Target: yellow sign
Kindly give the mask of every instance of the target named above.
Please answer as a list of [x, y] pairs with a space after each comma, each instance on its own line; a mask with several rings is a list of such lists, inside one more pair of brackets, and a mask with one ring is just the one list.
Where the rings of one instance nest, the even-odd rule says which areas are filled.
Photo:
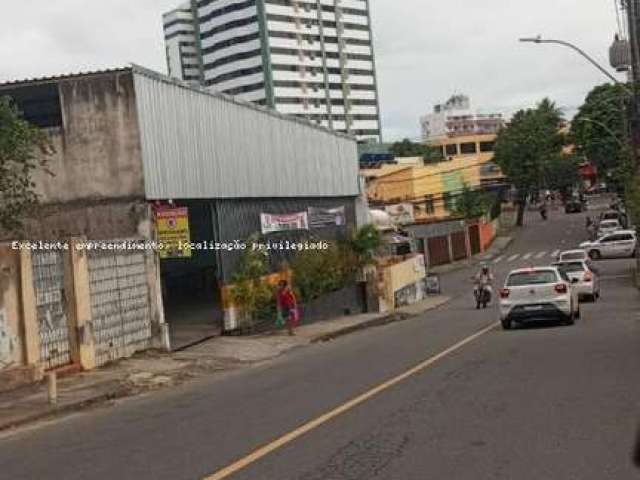
[[191, 258], [188, 208], [159, 209], [156, 214], [158, 239], [159, 244], [163, 246], [159, 251], [160, 258]]

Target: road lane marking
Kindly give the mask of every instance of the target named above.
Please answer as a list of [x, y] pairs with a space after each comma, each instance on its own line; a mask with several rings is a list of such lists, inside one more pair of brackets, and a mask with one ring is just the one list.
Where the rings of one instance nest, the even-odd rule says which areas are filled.
[[500, 256], [498, 257], [494, 260], [493, 261], [494, 264], [500, 263], [504, 258], [504, 256]]
[[552, 252], [551, 256], [555, 258], [558, 257], [561, 252], [561, 250], [554, 250], [556, 251]]
[[523, 256], [523, 260], [527, 260], [531, 258], [533, 254], [534, 253], [527, 253], [527, 254]]
[[520, 255], [521, 254], [515, 254], [508, 258], [507, 262], [512, 262], [516, 260]]
[[535, 256], [536, 259], [540, 259], [544, 257], [547, 253], [546, 251], [543, 251], [539, 253]]
[[427, 369], [439, 361], [457, 351], [493, 330], [501, 323], [495, 322], [489, 326], [471, 335], [395, 377], [381, 384], [326, 413], [306, 423], [292, 431], [259, 448], [248, 455], [221, 469], [209, 476], [203, 478], [203, 480], [222, 480], [227, 478], [308, 433], [362, 404], [374, 397], [395, 386], [412, 376]]

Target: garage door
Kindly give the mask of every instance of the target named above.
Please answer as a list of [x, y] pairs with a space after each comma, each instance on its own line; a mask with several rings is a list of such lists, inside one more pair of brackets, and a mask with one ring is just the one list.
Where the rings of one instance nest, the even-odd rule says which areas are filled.
[[449, 253], [448, 238], [449, 237], [443, 236], [441, 237], [436, 237], [428, 239], [429, 265], [432, 266], [436, 266], [446, 264], [451, 262]]

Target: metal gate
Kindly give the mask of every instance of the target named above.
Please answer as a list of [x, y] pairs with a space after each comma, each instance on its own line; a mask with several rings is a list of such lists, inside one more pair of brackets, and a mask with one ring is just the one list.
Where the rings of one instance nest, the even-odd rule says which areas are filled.
[[446, 264], [451, 262], [449, 252], [448, 237], [442, 235], [441, 237], [428, 238], [429, 266], [436, 266]]
[[453, 257], [455, 261], [467, 258], [467, 253], [466, 236], [464, 231], [460, 232], [456, 232], [451, 234]]
[[477, 225], [473, 225], [469, 227], [469, 236], [470, 240], [471, 254], [474, 255], [481, 253], [481, 248], [480, 227]]
[[149, 303], [150, 299], [148, 284], [145, 253], [134, 251], [125, 251], [91, 250], [88, 257], [90, 281], [91, 306], [95, 339], [97, 365], [104, 365], [110, 361], [129, 356], [137, 351], [150, 348], [152, 335]]
[[66, 304], [64, 292], [64, 274], [63, 251], [34, 251], [32, 255], [33, 275], [40, 343], [40, 358], [43, 365], [46, 370], [68, 365], [72, 362], [70, 332], [66, 312]]

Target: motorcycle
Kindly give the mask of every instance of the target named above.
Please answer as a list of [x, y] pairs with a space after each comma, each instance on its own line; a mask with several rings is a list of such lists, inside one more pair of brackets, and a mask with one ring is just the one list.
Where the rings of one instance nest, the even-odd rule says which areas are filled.
[[476, 286], [474, 290], [474, 294], [476, 302], [476, 310], [481, 308], [486, 309], [491, 300], [491, 291], [488, 285], [479, 285], [481, 286]]

